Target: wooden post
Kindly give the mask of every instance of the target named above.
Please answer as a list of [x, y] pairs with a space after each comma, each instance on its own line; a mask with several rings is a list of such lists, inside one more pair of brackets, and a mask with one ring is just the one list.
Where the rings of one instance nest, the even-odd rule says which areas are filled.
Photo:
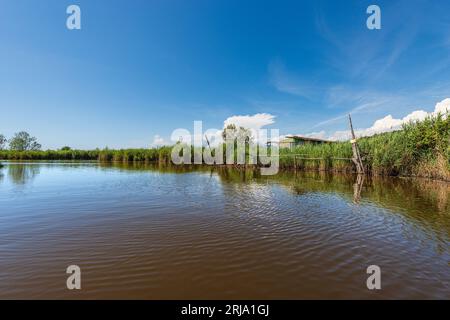
[[207, 142], [208, 147], [211, 153], [211, 149], [209, 140], [206, 134], [205, 133], [205, 137]]
[[356, 167], [358, 175], [359, 174], [364, 174], [365, 172], [364, 167], [362, 161], [357, 143], [356, 137], [354, 131], [351, 118], [351, 116], [349, 113], [349, 122], [352, 138], [351, 142], [352, 146], [353, 156], [352, 160], [354, 163]]

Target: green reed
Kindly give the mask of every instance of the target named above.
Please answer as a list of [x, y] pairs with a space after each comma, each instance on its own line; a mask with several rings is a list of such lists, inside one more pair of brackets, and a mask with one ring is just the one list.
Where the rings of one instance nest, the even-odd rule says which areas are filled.
[[[411, 122], [403, 126], [402, 130], [361, 138], [358, 141], [364, 165], [369, 173], [385, 175], [408, 175], [429, 177], [450, 180], [450, 116], [429, 117], [420, 122]], [[0, 160], [65, 160], [69, 161], [84, 160], [92, 160], [106, 162], [151, 162], [170, 163], [172, 146], [144, 149], [125, 149], [115, 150], [111, 149], [79, 150], [72, 150], [67, 147], [60, 150], [29, 151], [0, 150]], [[352, 156], [351, 144], [347, 142], [332, 142], [334, 143], [314, 144], [307, 143], [291, 150], [287, 149], [280, 149], [279, 163], [281, 168], [292, 168], [307, 171], [327, 171], [350, 172], [354, 171], [353, 163], [349, 160]], [[193, 159], [194, 151], [203, 152], [205, 148], [201, 149], [190, 147], [192, 161]], [[247, 146], [246, 151], [246, 162], [249, 163], [249, 150]], [[234, 149], [234, 160], [238, 158]], [[223, 154], [225, 163], [225, 150]]]

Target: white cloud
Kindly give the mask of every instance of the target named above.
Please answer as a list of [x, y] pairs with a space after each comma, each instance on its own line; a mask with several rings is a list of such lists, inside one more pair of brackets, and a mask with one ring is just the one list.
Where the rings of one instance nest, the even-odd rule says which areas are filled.
[[247, 129], [252, 129], [256, 130], [260, 129], [265, 126], [272, 124], [275, 122], [273, 115], [266, 113], [257, 113], [259, 114], [242, 116], [240, 115], [232, 116], [228, 118], [224, 121], [224, 128], [230, 124], [233, 124], [239, 127], [243, 127]]
[[444, 114], [447, 112], [450, 112], [450, 98], [448, 98], [436, 104], [434, 112], [435, 116], [436, 115], [439, 113]]
[[[375, 134], [392, 131], [400, 129], [402, 125], [413, 121], [423, 121], [428, 116], [435, 116], [439, 113], [444, 114], [450, 111], [450, 98], [448, 98], [438, 103], [437, 103], [433, 112], [428, 112], [421, 110], [417, 110], [400, 119], [393, 118], [392, 115], [388, 115], [381, 119], [376, 120], [372, 126], [368, 128], [355, 130], [356, 136], [360, 137], [367, 136], [371, 136]], [[347, 140], [351, 138], [350, 130], [344, 130], [340, 131], [337, 131], [327, 137], [324, 131], [317, 133], [311, 133], [305, 136], [307, 136], [339, 141], [343, 140]]]
[[163, 138], [159, 135], [155, 135], [153, 141], [151, 145], [153, 147], [157, 147], [162, 146], [166, 144], [167, 144]]
[[426, 111], [420, 110], [416, 111], [415, 111], [409, 114], [405, 117], [402, 120], [402, 124], [405, 123], [407, 123], [413, 121], [422, 121], [429, 115]]

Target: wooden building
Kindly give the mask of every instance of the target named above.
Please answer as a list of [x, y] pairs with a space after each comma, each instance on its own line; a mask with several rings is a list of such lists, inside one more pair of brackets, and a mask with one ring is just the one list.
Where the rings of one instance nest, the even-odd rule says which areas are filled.
[[287, 136], [279, 142], [279, 147], [280, 149], [285, 148], [292, 149], [298, 146], [300, 146], [306, 144], [317, 144], [328, 143], [333, 142], [327, 140], [315, 138], [307, 137], [296, 135], [289, 135], [291, 136]]

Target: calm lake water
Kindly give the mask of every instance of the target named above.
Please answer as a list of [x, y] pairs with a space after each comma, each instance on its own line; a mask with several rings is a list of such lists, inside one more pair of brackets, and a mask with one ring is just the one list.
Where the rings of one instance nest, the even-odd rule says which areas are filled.
[[[366, 179], [357, 182], [356, 176], [331, 175], [316, 173], [281, 173], [273, 177], [260, 177], [256, 172], [222, 168], [168, 168], [155, 165], [103, 165], [95, 163], [6, 163], [0, 170], [0, 298], [54, 298], [221, 299], [380, 298], [450, 298], [450, 183], [415, 179]], [[81, 266], [82, 290], [66, 290], [66, 267], [73, 264]], [[370, 291], [366, 286], [368, 265], [380, 265], [382, 290]]]

